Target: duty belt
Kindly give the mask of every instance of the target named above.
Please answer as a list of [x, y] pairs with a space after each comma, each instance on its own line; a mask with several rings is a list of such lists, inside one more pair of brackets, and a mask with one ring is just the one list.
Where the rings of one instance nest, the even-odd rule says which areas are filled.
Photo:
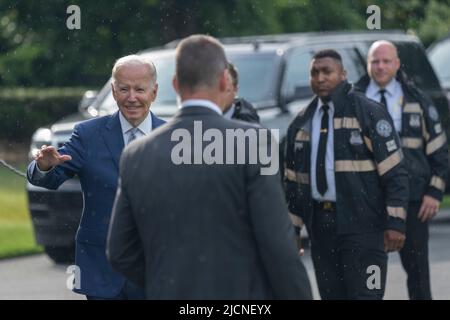
[[314, 207], [317, 209], [324, 211], [331, 212], [335, 212], [336, 210], [336, 204], [335, 202], [327, 201], [319, 201], [313, 200]]

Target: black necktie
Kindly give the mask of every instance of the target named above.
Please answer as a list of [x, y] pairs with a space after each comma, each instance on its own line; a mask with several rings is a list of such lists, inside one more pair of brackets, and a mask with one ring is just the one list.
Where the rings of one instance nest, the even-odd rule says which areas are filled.
[[328, 113], [329, 105], [323, 105], [322, 107], [323, 113], [321, 122], [320, 137], [319, 141], [318, 152], [316, 162], [316, 183], [318, 192], [322, 195], [324, 195], [328, 188], [327, 186], [326, 171], [325, 162], [326, 164], [326, 153], [328, 133], [328, 125], [329, 117]]
[[383, 104], [386, 109], [387, 109], [387, 103], [385, 95], [386, 90], [384, 89], [380, 89], [379, 92], [381, 96], [381, 98], [380, 103]]

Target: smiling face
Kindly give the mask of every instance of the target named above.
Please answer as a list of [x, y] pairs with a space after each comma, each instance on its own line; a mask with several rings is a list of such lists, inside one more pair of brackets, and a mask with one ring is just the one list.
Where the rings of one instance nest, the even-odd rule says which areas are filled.
[[330, 57], [322, 57], [324, 58], [313, 59], [311, 63], [310, 74], [310, 81], [313, 92], [323, 100], [328, 100], [332, 92], [340, 83], [346, 79], [346, 73], [341, 64], [336, 60]]
[[153, 85], [152, 73], [149, 67], [143, 64], [126, 64], [121, 66], [115, 71], [112, 87], [113, 96], [118, 106], [121, 113], [130, 124], [136, 127], [146, 118], [149, 112], [151, 104], [156, 99], [158, 85], [155, 82]]
[[395, 76], [400, 67], [400, 61], [398, 57], [396, 48], [393, 44], [386, 42], [381, 42], [373, 45], [369, 51], [368, 58], [368, 63], [367, 70], [370, 77], [377, 83], [379, 87], [384, 88]]

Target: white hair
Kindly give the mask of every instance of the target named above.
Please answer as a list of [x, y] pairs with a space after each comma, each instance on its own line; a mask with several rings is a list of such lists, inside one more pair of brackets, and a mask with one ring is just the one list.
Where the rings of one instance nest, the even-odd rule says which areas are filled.
[[151, 82], [152, 86], [156, 83], [157, 79], [157, 72], [155, 67], [153, 63], [150, 59], [137, 55], [129, 55], [120, 58], [116, 61], [112, 69], [112, 80], [113, 84], [115, 83], [116, 79], [116, 74], [119, 69], [124, 66], [136, 65], [147, 66], [149, 69], [151, 76]]

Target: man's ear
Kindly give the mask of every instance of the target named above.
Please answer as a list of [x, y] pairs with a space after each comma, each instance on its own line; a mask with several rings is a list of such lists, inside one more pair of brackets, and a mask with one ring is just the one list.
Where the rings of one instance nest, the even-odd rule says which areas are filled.
[[111, 83], [112, 93], [114, 100], [117, 101], [115, 88], [113, 83]]
[[219, 79], [219, 88], [221, 92], [227, 91], [231, 91], [232, 89], [231, 76], [229, 75], [229, 71], [226, 69], [220, 74]]
[[347, 79], [347, 71], [344, 69], [343, 68], [341, 75], [341, 80], [343, 81]]
[[158, 91], [158, 83], [155, 83], [152, 89], [153, 97], [152, 102], [156, 99]]
[[174, 75], [172, 80], [172, 84], [174, 89], [177, 93], [178, 94], [180, 94], [179, 90], [178, 81], [176, 75]]
[[400, 69], [401, 63], [400, 59], [398, 57], [395, 59], [396, 71], [398, 71]]

